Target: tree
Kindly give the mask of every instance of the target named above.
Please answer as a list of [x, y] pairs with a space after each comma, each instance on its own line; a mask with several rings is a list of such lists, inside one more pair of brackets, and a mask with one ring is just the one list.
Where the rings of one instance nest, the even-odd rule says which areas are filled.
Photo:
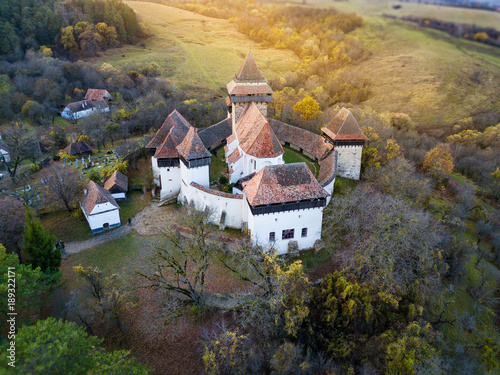
[[305, 95], [303, 99], [295, 104], [293, 108], [294, 112], [299, 113], [304, 120], [310, 121], [317, 117], [321, 112], [319, 104], [316, 100], [308, 95]]
[[69, 304], [75, 311], [79, 319], [92, 333], [96, 322], [98, 325], [101, 321], [114, 324], [120, 331], [124, 331], [124, 324], [123, 317], [130, 305], [128, 293], [124, 291], [119, 275], [115, 274], [108, 277], [103, 274], [97, 267], [89, 267], [86, 269], [81, 266], [77, 266], [73, 268], [77, 277], [79, 287], [71, 292], [71, 298]]
[[51, 273], [57, 271], [61, 263], [61, 251], [55, 248], [56, 238], [43, 228], [42, 224], [39, 220], [35, 220], [32, 212], [29, 208], [26, 212], [26, 218], [25, 231], [23, 237], [24, 245], [22, 249], [28, 256], [27, 263], [32, 265], [34, 268], [39, 267], [44, 272]]
[[432, 176], [438, 180], [439, 182], [448, 177], [453, 170], [454, 166], [452, 153], [449, 146], [445, 144], [440, 144], [429, 151], [425, 156], [423, 166], [423, 170], [427, 172]]
[[333, 245], [337, 243], [342, 244], [342, 250], [335, 253], [335, 257], [343, 267], [347, 267], [363, 282], [368, 281], [384, 287], [386, 291], [393, 294], [406, 295], [410, 298], [421, 301], [438, 290], [440, 272], [444, 271], [445, 266], [441, 259], [441, 252], [438, 248], [442, 235], [441, 228], [428, 212], [410, 207], [405, 200], [374, 192], [361, 184], [350, 193], [335, 199], [327, 210], [324, 221], [325, 242]]
[[4, 245], [9, 252], [14, 252], [18, 254], [20, 260], [21, 260], [19, 247], [24, 227], [25, 210], [24, 205], [21, 201], [11, 197], [7, 197], [0, 200], [0, 212], [2, 213], [0, 216], [0, 243]]
[[22, 124], [17, 124], [5, 129], [2, 133], [2, 140], [9, 148], [9, 154], [10, 160], [7, 162], [1, 154], [0, 159], [8, 171], [11, 178], [15, 178], [19, 166], [21, 162], [30, 158], [31, 157], [36, 157], [39, 153], [39, 148], [37, 144], [34, 135], [29, 132], [27, 128], [23, 127]]
[[[190, 229], [191, 235], [184, 237], [177, 231], [169, 230], [164, 233], [167, 241], [164, 246], [157, 246], [156, 255], [151, 262], [155, 270], [154, 274], [145, 274], [139, 271], [139, 275], [151, 282], [148, 287], [174, 293], [187, 299], [189, 304], [201, 310], [205, 305], [204, 289], [206, 273], [212, 263], [212, 256], [216, 250], [216, 245], [206, 240], [210, 229], [209, 221], [210, 213], [189, 208], [185, 215], [185, 224]], [[187, 308], [183, 307], [171, 313], [175, 317], [182, 315]]]
[[74, 209], [76, 201], [81, 192], [82, 184], [77, 171], [68, 167], [60, 167], [53, 166], [49, 168], [49, 173], [45, 183], [46, 196], [49, 202], [53, 202], [56, 206], [61, 203], [69, 213]]
[[[34, 268], [29, 264], [20, 264], [19, 259], [16, 254], [7, 254], [4, 247], [0, 244], [0, 292], [4, 297], [0, 302], [0, 307], [4, 312], [8, 312], [8, 295], [9, 283], [8, 279], [9, 275], [8, 271], [14, 269], [15, 274], [16, 286], [15, 290], [16, 295], [15, 310], [18, 315], [18, 323], [30, 323], [38, 318], [41, 308], [47, 303], [55, 285], [57, 285], [61, 276], [60, 272], [53, 275], [46, 275], [38, 268]], [[3, 331], [5, 320], [0, 321], [0, 331]]]
[[[45, 320], [41, 320], [32, 326], [22, 325], [15, 337], [16, 348], [14, 373], [25, 374], [29, 373], [62, 374], [74, 373], [85, 374], [115, 374], [119, 375], [134, 374], [149, 374], [153, 371], [148, 367], [137, 362], [135, 358], [129, 356], [129, 351], [122, 350], [118, 351], [106, 352], [101, 346], [103, 339], [93, 336], [88, 336], [84, 328], [78, 326], [72, 322], [65, 322], [51, 317]], [[9, 360], [5, 354], [0, 360], [5, 369]], [[3, 352], [8, 352], [9, 342], [5, 342], [1, 347]]]

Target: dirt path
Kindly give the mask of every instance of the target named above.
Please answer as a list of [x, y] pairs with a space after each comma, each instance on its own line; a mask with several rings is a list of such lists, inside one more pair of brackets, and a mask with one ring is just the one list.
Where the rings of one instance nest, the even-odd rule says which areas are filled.
[[116, 239], [129, 233], [134, 229], [140, 236], [149, 235], [153, 235], [161, 233], [163, 229], [175, 223], [178, 209], [175, 205], [171, 205], [159, 207], [157, 203], [153, 203], [147, 206], [133, 217], [131, 226], [126, 224], [101, 234], [99, 234], [88, 240], [68, 243], [65, 244], [65, 253], [63, 253], [63, 259], [67, 259], [71, 255], [79, 252]]

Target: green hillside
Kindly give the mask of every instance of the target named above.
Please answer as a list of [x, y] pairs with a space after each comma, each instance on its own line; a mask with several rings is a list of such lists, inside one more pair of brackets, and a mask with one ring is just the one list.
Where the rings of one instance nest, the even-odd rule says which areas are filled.
[[204, 94], [221, 96], [226, 94], [225, 87], [239, 68], [249, 49], [253, 50], [259, 65], [268, 79], [272, 79], [289, 70], [298, 62], [298, 58], [290, 51], [264, 48], [236, 31], [235, 26], [224, 20], [215, 19], [159, 4], [126, 0], [126, 4], [133, 8], [154, 33], [154, 37], [148, 39], [145, 47], [127, 45], [123, 48], [105, 51], [95, 62], [99, 64], [106, 62], [116, 66], [124, 66], [128, 64], [148, 64], [154, 61], [161, 66], [178, 89], [188, 91], [194, 95]]

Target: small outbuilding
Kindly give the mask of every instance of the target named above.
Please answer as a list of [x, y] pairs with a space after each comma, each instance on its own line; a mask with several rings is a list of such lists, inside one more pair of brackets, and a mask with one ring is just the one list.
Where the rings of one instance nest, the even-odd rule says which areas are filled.
[[112, 98], [108, 91], [104, 89], [88, 89], [84, 99], [86, 100], [90, 100], [95, 101], [103, 100], [107, 103], [111, 102]]
[[79, 202], [82, 210], [89, 224], [92, 233], [97, 233], [120, 225], [119, 206], [109, 192], [97, 184], [93, 181], [90, 181], [84, 190], [84, 198]]
[[106, 181], [104, 185], [104, 189], [108, 191], [115, 200], [122, 200], [126, 199], [126, 193], [128, 190], [128, 177], [122, 173], [118, 171], [114, 171], [110, 178]]
[[5, 143], [3, 143], [0, 138], [0, 162], [4, 162], [8, 163], [10, 161], [10, 157], [9, 148]]
[[92, 153], [92, 147], [89, 145], [84, 141], [80, 141], [78, 142], [74, 142], [67, 146], [64, 150], [68, 155], [76, 155]]
[[86, 100], [75, 102], [68, 104], [65, 109], [61, 112], [61, 116], [69, 120], [75, 120], [92, 115], [93, 114], [109, 112], [110, 110], [106, 101], [101, 99], [102, 100], [94, 101], [90, 99]]

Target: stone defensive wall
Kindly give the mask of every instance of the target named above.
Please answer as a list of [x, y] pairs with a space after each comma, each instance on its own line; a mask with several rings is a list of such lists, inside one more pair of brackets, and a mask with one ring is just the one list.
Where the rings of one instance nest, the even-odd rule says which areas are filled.
[[[318, 182], [328, 191], [332, 194], [333, 188], [333, 183], [335, 179], [337, 171], [337, 157], [332, 145], [326, 142], [325, 138], [320, 135], [311, 132], [273, 119], [268, 119], [270, 125], [282, 145], [293, 148], [319, 163], [320, 167], [318, 178]], [[225, 142], [226, 138], [230, 136], [232, 132], [231, 118], [227, 118], [221, 122], [199, 131], [198, 134], [207, 149], [212, 150]], [[221, 194], [233, 195], [202, 187], [203, 189], [212, 190], [214, 195]]]

